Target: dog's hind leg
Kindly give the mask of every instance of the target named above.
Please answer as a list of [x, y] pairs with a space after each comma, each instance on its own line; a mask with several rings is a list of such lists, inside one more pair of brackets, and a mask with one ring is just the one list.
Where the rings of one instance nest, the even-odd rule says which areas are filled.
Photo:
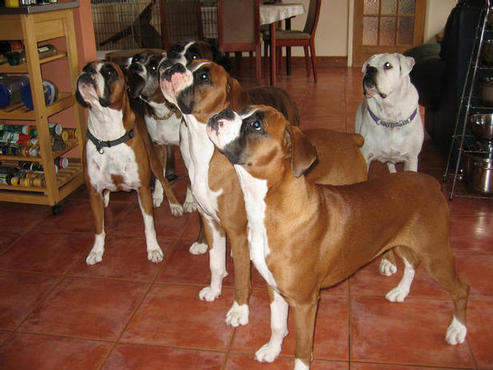
[[390, 173], [396, 173], [397, 171], [394, 163], [390, 162], [386, 162], [387, 167]]
[[467, 334], [466, 321], [466, 313], [469, 290], [469, 286], [460, 279], [457, 275], [455, 267], [455, 262], [451, 252], [446, 256], [438, 256], [434, 257], [429, 260], [423, 260], [423, 264], [433, 279], [439, 283], [439, 285], [449, 293], [454, 303], [454, 313], [452, 321], [446, 332], [446, 341], [452, 345], [463, 343]]
[[418, 262], [413, 252], [407, 248], [403, 247], [396, 247], [394, 249], [399, 256], [403, 259], [404, 263], [404, 269], [402, 278], [398, 285], [393, 289], [386, 294], [386, 299], [392, 302], [403, 302], [409, 293], [411, 285], [413, 281], [415, 274], [415, 270], [418, 264]]
[[[154, 207], [159, 207], [163, 200], [163, 187], [159, 178], [155, 177], [154, 180], [154, 189], [152, 194]], [[153, 142], [152, 144], [154, 148], [156, 156], [159, 162], [163, 165], [166, 161], [166, 155], [165, 146], [157, 144]], [[163, 170], [163, 177], [165, 174]]]
[[104, 220], [104, 201], [102, 195], [96, 191], [93, 187], [89, 185], [88, 187], [89, 195], [89, 199], [90, 205], [93, 215], [95, 226], [95, 238], [93, 246], [89, 254], [86, 259], [86, 263], [89, 265], [93, 265], [97, 263], [102, 261], [103, 256], [104, 252], [105, 241]]
[[147, 249], [148, 259], [155, 263], [161, 262], [163, 259], [163, 253], [158, 243], [155, 230], [153, 212], [152, 195], [149, 187], [140, 187], [138, 190], [138, 198], [144, 222]]
[[387, 276], [391, 276], [397, 272], [397, 266], [394, 254], [391, 249], [390, 251], [385, 252], [381, 259], [379, 267], [379, 271], [381, 275]]
[[208, 249], [207, 240], [205, 235], [203, 221], [201, 217], [199, 217], [199, 233], [195, 242], [190, 246], [189, 251], [191, 254], [196, 255], [204, 254]]

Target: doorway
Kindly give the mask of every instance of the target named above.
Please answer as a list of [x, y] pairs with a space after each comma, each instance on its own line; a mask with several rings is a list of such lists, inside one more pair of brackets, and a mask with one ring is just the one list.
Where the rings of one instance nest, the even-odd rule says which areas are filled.
[[354, 0], [354, 7], [353, 38], [353, 66], [361, 66], [371, 55], [379, 53], [390, 53], [397, 52], [401, 53], [408, 49], [423, 43], [424, 37], [424, 27], [426, 4], [426, 0]]

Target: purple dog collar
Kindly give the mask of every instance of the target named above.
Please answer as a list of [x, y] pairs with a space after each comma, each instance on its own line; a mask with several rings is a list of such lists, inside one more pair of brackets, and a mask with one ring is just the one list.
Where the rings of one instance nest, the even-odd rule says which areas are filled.
[[417, 107], [410, 116], [410, 117], [404, 120], [399, 121], [395, 122], [390, 122], [384, 121], [379, 118], [370, 110], [369, 105], [367, 108], [369, 114], [378, 126], [379, 125], [389, 128], [393, 128], [402, 127], [408, 124], [416, 117], [418, 111]]

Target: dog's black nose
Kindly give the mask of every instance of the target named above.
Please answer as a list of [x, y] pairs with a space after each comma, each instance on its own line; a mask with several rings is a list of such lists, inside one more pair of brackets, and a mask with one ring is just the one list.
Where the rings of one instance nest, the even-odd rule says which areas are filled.
[[165, 80], [170, 81], [173, 74], [178, 73], [185, 73], [186, 70], [185, 67], [181, 64], [178, 63], [166, 69], [162, 75], [162, 79], [167, 79]]
[[137, 72], [140, 71], [141, 67], [138, 63], [133, 63], [128, 67], [129, 71], [133, 72]]
[[377, 68], [376, 68], [372, 66], [368, 66], [365, 73], [368, 77], [372, 77], [376, 75], [378, 71]]
[[213, 130], [217, 130], [219, 127], [219, 121], [222, 119], [233, 120], [234, 118], [234, 113], [232, 109], [228, 108], [214, 115], [210, 118], [208, 122], [208, 126]]

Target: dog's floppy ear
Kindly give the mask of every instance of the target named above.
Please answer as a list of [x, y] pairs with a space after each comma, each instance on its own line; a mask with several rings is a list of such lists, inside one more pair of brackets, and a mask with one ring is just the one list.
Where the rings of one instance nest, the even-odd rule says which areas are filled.
[[227, 99], [230, 103], [230, 107], [235, 111], [241, 111], [248, 103], [248, 95], [246, 91], [240, 84], [236, 79], [228, 75], [227, 84]]
[[288, 125], [284, 133], [284, 141], [291, 153], [291, 170], [294, 176], [298, 178], [302, 175], [314, 164], [317, 159], [316, 147], [311, 143], [304, 133], [296, 126]]
[[88, 108], [91, 106], [87, 103], [86, 103], [79, 91], [78, 87], [78, 83], [77, 81], [76, 98], [77, 102], [83, 107]]
[[398, 58], [399, 58], [400, 68], [400, 73], [401, 77], [408, 75], [411, 71], [415, 63], [415, 61], [413, 57], [406, 56], [401, 54], [397, 54]]

